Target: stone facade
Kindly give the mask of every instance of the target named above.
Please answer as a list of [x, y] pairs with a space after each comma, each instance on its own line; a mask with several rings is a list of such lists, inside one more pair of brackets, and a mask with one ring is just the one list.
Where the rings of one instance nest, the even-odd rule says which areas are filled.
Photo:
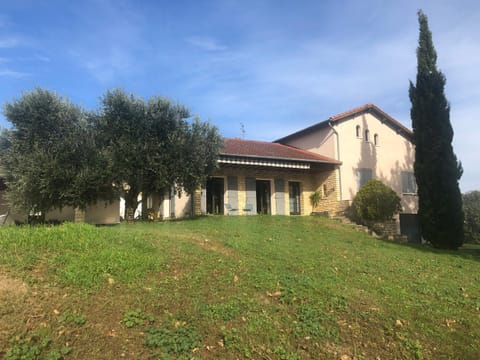
[[[322, 204], [325, 208], [329, 206], [332, 208], [336, 207], [338, 202], [338, 180], [336, 176], [336, 169], [332, 166], [327, 166], [306, 170], [297, 170], [280, 168], [276, 169], [257, 167], [221, 166], [212, 177], [223, 178], [225, 183], [224, 203], [228, 203], [229, 198], [228, 181], [229, 177], [236, 177], [238, 186], [237, 188], [238, 200], [238, 215], [248, 215], [251, 213], [245, 210], [247, 205], [246, 192], [246, 178], [254, 178], [258, 180], [265, 180], [270, 182], [270, 214], [277, 215], [282, 213], [277, 207], [284, 209], [283, 213], [287, 215], [291, 213], [289, 197], [289, 182], [295, 182], [300, 184], [300, 215], [310, 215], [313, 210], [310, 201], [310, 196], [313, 192], [327, 190]], [[199, 204], [200, 193], [195, 193], [195, 214], [202, 213]], [[276, 179], [283, 179], [283, 187], [279, 189], [276, 188]], [[277, 193], [281, 193], [285, 194], [282, 200], [277, 199]], [[283, 201], [280, 205], [277, 201]]]

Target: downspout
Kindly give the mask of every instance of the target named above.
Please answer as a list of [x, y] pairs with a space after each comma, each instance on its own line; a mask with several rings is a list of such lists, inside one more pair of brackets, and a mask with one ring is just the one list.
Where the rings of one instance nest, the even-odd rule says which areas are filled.
[[[338, 132], [334, 129], [333, 124], [333, 122], [331, 118], [330, 117], [328, 121], [328, 125], [332, 130], [333, 132], [336, 136], [337, 156], [337, 160], [340, 161], [341, 161], [340, 153], [339, 136]], [[343, 200], [342, 191], [341, 171], [340, 167], [339, 170], [339, 190], [340, 200]]]

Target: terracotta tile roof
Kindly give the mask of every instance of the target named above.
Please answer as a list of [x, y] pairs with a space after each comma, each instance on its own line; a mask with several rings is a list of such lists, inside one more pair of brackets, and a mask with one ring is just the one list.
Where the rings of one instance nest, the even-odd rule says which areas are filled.
[[300, 135], [313, 130], [327, 126], [331, 122], [336, 122], [355, 115], [359, 114], [363, 112], [368, 112], [376, 114], [378, 116], [388, 124], [397, 130], [410, 140], [412, 140], [413, 136], [413, 132], [398, 121], [389, 115], [381, 109], [372, 103], [366, 104], [341, 113], [333, 116], [326, 120], [303, 129], [288, 135], [277, 140], [274, 142], [281, 142], [285, 141], [290, 138]]
[[289, 160], [294, 161], [327, 163], [332, 164], [340, 164], [341, 162], [331, 158], [293, 147], [277, 143], [238, 139], [239, 138], [224, 138], [224, 146], [219, 155], [224, 155], [270, 159]]
[[398, 121], [389, 115], [377, 106], [372, 103], [369, 103], [364, 105], [347, 111], [333, 116], [328, 120], [337, 121], [350, 116], [354, 115], [358, 113], [370, 111], [375, 112], [380, 115], [395, 126], [403, 130], [408, 134], [413, 135], [413, 132]]

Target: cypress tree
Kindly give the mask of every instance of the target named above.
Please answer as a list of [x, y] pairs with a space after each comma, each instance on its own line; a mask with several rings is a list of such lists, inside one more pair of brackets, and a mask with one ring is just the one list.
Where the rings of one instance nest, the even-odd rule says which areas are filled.
[[427, 16], [420, 10], [418, 14], [419, 26], [419, 44], [417, 50], [417, 69], [416, 84], [410, 83], [409, 95], [412, 104], [411, 111], [412, 126], [416, 148], [414, 170], [418, 188], [419, 208], [419, 221], [421, 235], [435, 247], [446, 249], [456, 249], [462, 245], [464, 240], [463, 226], [464, 218], [462, 207], [462, 198], [458, 183], [463, 171], [461, 165], [457, 160], [452, 147], [453, 131], [450, 121], [450, 107], [444, 93], [445, 77], [436, 67], [437, 56], [432, 39], [432, 35], [429, 29]]

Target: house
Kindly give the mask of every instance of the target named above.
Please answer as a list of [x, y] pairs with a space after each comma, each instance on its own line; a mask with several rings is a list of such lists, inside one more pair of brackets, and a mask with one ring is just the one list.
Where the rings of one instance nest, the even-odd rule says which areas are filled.
[[177, 197], [173, 189], [163, 194], [156, 194], [148, 196], [145, 201], [143, 211], [147, 211], [154, 218], [170, 219], [196, 215], [253, 215], [258, 214], [281, 215], [309, 215], [313, 210], [308, 197], [315, 191], [322, 191], [322, 197], [316, 211], [335, 211], [339, 205], [338, 198], [338, 179], [335, 171], [342, 163], [329, 157], [278, 143], [226, 138], [218, 160], [218, 168], [208, 180], [203, 188], [198, 190], [191, 196], [184, 193]]
[[416, 220], [415, 215], [418, 209], [418, 203], [413, 166], [415, 157], [412, 131], [407, 128], [374, 104], [367, 104], [334, 116], [326, 120], [276, 140], [276, 143], [297, 147], [311, 152], [328, 156], [343, 163], [336, 171], [340, 186], [339, 193], [339, 200], [350, 202], [361, 187], [371, 178], [378, 179], [396, 191], [401, 198], [402, 212], [399, 216], [399, 225], [407, 231]]
[[[401, 198], [402, 212], [399, 217], [402, 234], [415, 228], [415, 216], [418, 207], [413, 169], [414, 157], [413, 132], [373, 104], [367, 104], [335, 116], [272, 142], [227, 138], [219, 155], [218, 167], [203, 187], [190, 196], [184, 193], [178, 196], [172, 188], [165, 193], [147, 196], [141, 207], [153, 218], [169, 219], [204, 214], [245, 215], [263, 214], [278, 215], [308, 215], [315, 212], [333, 215], [346, 209], [362, 185], [372, 178], [379, 179], [398, 193]], [[120, 203], [100, 204], [87, 208], [83, 215], [86, 222], [99, 223], [117, 223], [120, 215]], [[46, 219], [75, 220], [79, 216], [72, 208], [49, 212]], [[319, 204], [313, 209], [310, 198], [315, 191], [320, 195]]]
[[[94, 224], [114, 224], [119, 223], [119, 199], [111, 203], [99, 201], [95, 204], [89, 206], [83, 211], [76, 210], [71, 207], [66, 207], [62, 209], [54, 209], [49, 211], [45, 216], [45, 220], [50, 221], [71, 221], [84, 222]], [[26, 214], [17, 213], [11, 210], [7, 202], [6, 195], [7, 188], [4, 181], [4, 175], [2, 175], [2, 169], [0, 169], [0, 217], [0, 225], [7, 224], [12, 224], [16, 222], [20, 223], [24, 223], [28, 220]]]
[[[144, 206], [157, 217], [165, 219], [205, 214], [242, 215], [264, 214], [279, 215], [307, 215], [316, 212], [334, 215], [346, 209], [359, 189], [371, 178], [379, 179], [397, 192], [401, 199], [402, 209], [399, 225], [404, 227], [403, 232], [410, 231], [416, 220], [415, 215], [418, 207], [413, 169], [414, 155], [413, 135], [411, 131], [375, 105], [368, 104], [334, 116], [326, 120], [272, 142], [267, 142], [238, 139], [225, 139], [224, 146], [219, 155], [218, 168], [202, 189], [198, 189], [193, 196], [176, 196], [173, 190], [159, 196], [149, 196]], [[320, 193], [320, 203], [313, 210], [309, 197], [314, 192]]]
[[[95, 204], [88, 206], [84, 211], [80, 211], [71, 207], [65, 207], [61, 209], [53, 209], [47, 212], [45, 216], [45, 221], [57, 221], [82, 222], [99, 225], [109, 225], [118, 224], [120, 221], [119, 204], [119, 200], [116, 200], [111, 203], [100, 201]], [[21, 223], [27, 223], [27, 215], [13, 212], [9, 209], [4, 196], [5, 192], [0, 190], [0, 215], [6, 214], [8, 211], [8, 216], [6, 219], [6, 224]]]
[[260, 214], [285, 215], [308, 215], [313, 211], [308, 197], [314, 192], [325, 190], [322, 194], [322, 199], [319, 207], [321, 211], [334, 211], [338, 201], [338, 181], [336, 169], [342, 164], [338, 161], [324, 155], [277, 143], [237, 139], [225, 139], [223, 148], [218, 159], [219, 168], [207, 182], [203, 194], [201, 213], [213, 214], [241, 215]]

